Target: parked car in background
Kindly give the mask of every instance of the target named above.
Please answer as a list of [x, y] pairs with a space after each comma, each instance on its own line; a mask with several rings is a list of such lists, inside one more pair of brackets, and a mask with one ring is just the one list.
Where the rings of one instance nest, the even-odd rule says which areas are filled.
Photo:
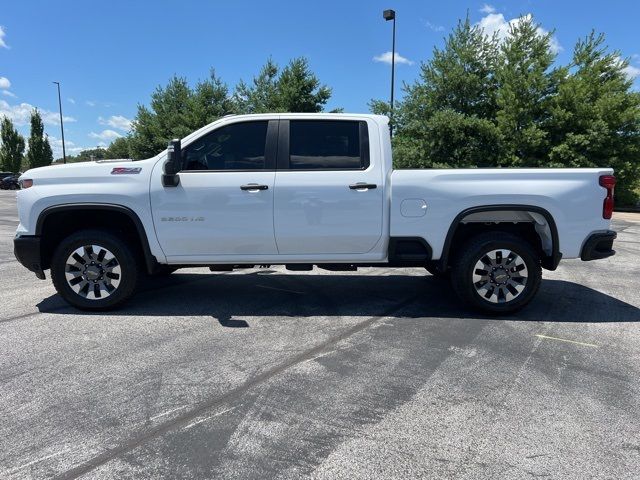
[[19, 176], [12, 174], [1, 179], [0, 181], [0, 189], [7, 190], [17, 190], [20, 188], [18, 180]]

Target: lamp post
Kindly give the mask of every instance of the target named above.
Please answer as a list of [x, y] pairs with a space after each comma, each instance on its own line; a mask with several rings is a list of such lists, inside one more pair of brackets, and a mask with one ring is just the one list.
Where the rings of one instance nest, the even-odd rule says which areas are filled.
[[60, 87], [60, 83], [55, 81], [51, 83], [53, 83], [57, 85], [59, 104], [59, 111], [61, 126], [62, 145], [63, 153], [63, 163], [66, 163], [66, 158], [65, 141], [64, 136], [63, 119], [61, 101]]
[[395, 43], [396, 21], [396, 13], [393, 9], [383, 10], [383, 17], [386, 21], [393, 20], [392, 46], [391, 77], [390, 113], [391, 121], [390, 126], [390, 134], [393, 135], [393, 122], [394, 100], [394, 85], [395, 63]]

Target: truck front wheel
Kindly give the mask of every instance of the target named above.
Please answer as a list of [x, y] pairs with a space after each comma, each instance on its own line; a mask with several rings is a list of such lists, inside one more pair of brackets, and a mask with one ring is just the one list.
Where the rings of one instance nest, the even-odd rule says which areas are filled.
[[452, 287], [461, 299], [471, 306], [488, 314], [505, 314], [515, 312], [528, 304], [538, 291], [542, 278], [540, 260], [529, 243], [523, 239], [506, 232], [488, 232], [477, 236], [461, 247], [457, 256], [452, 265], [451, 278]]
[[98, 311], [111, 309], [121, 305], [134, 294], [139, 275], [139, 267], [134, 254], [130, 247], [120, 238], [109, 231], [99, 230], [82, 230], [74, 233], [63, 240], [53, 254], [51, 264], [51, 273], [53, 284], [60, 295], [70, 304], [78, 309]]

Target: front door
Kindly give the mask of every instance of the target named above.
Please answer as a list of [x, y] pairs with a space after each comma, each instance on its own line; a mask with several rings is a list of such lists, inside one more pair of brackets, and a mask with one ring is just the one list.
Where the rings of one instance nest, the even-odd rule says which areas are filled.
[[[273, 217], [276, 142], [278, 125], [276, 120], [270, 121], [242, 121], [228, 124], [208, 133], [183, 147], [183, 167], [179, 175], [179, 185], [175, 187], [152, 187], [151, 199], [154, 223], [160, 245], [170, 261], [220, 261], [226, 254], [231, 258], [246, 255], [268, 255], [277, 253], [274, 236]], [[155, 184], [159, 183], [159, 175], [154, 175]]]

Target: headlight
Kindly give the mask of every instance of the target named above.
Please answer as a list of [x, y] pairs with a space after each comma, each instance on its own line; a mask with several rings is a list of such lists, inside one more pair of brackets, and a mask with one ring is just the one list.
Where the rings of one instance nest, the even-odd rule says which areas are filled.
[[33, 187], [33, 180], [31, 179], [20, 179], [19, 182], [20, 188], [23, 189], [30, 188], [32, 185]]

